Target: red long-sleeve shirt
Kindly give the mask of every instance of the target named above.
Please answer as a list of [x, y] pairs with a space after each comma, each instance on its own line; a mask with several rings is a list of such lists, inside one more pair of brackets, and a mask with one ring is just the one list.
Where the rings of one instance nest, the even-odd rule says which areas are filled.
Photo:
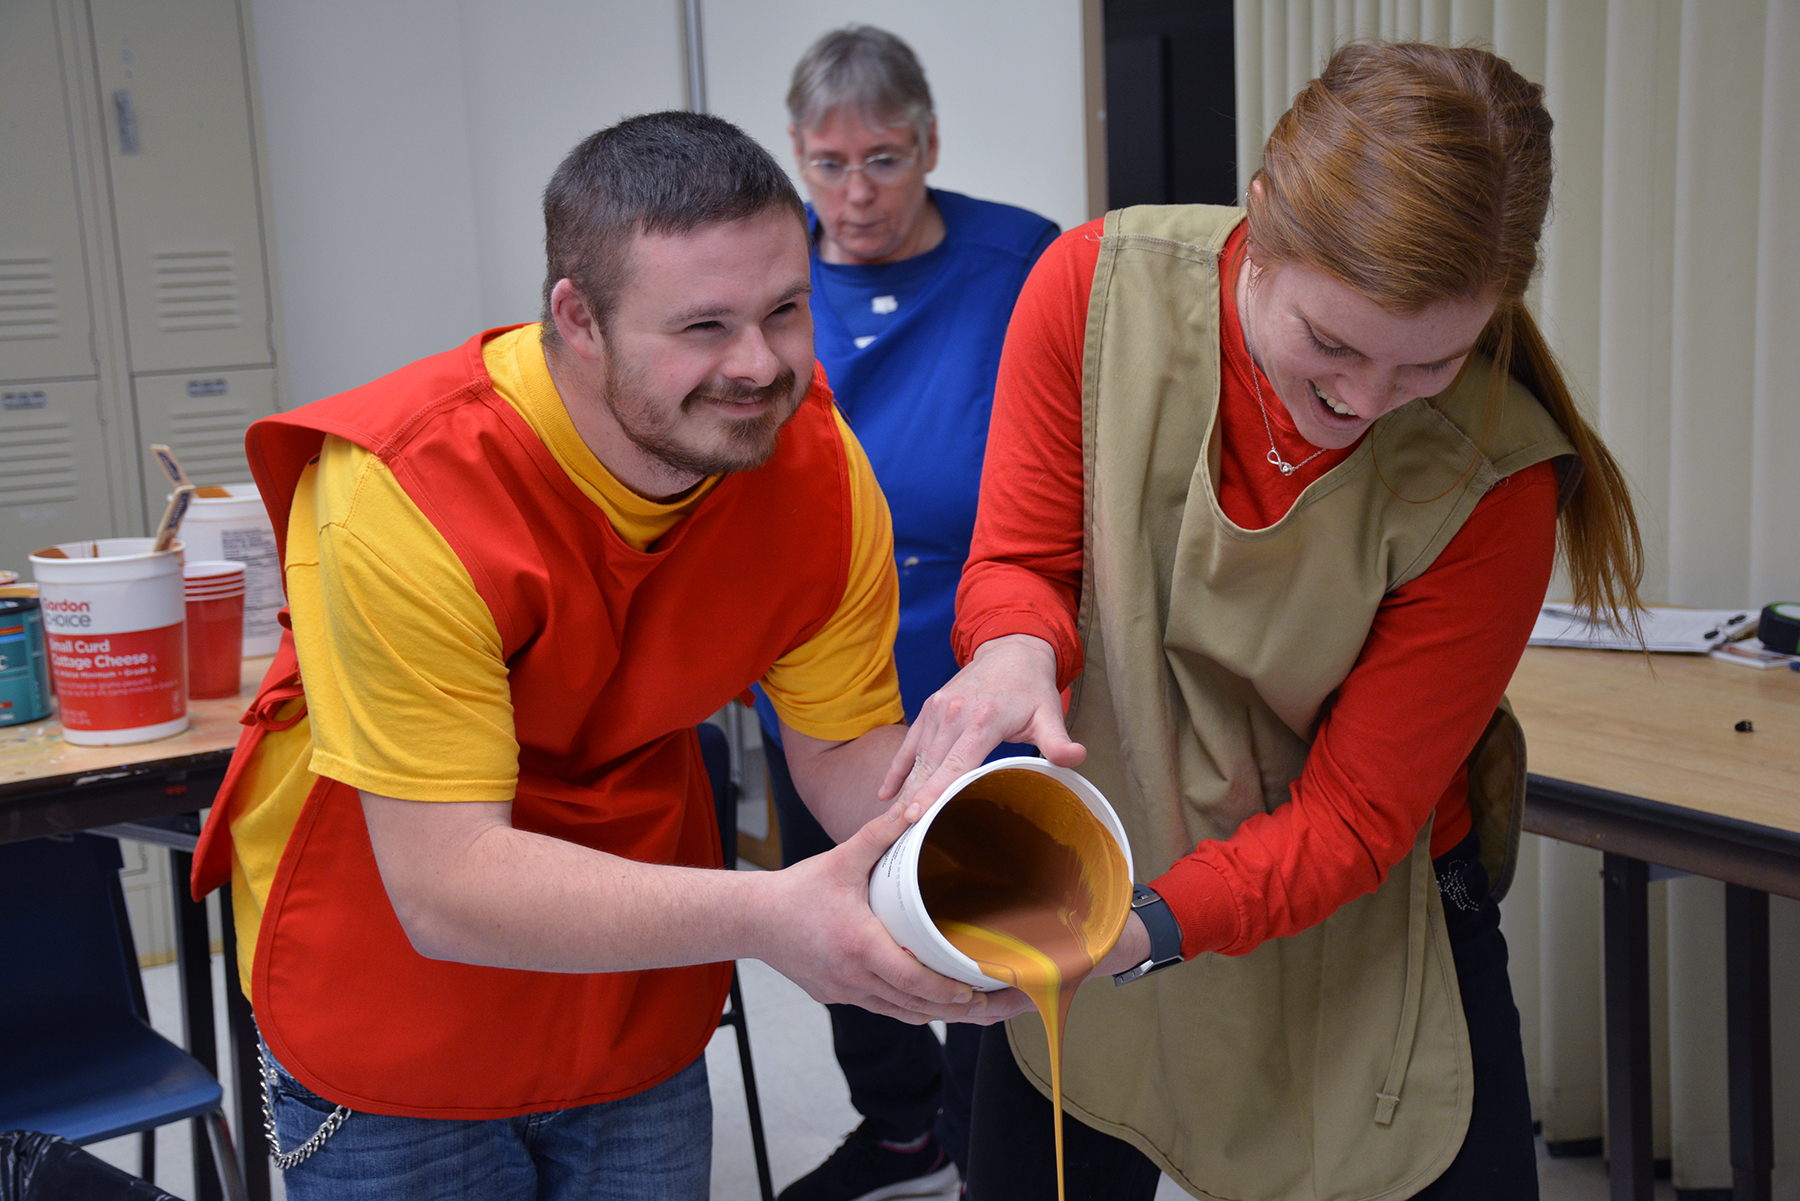
[[[1289, 803], [1246, 820], [1228, 840], [1207, 840], [1153, 883], [1182, 925], [1184, 954], [1244, 954], [1267, 940], [1309, 928], [1355, 897], [1372, 892], [1407, 853], [1434, 808], [1433, 856], [1447, 851], [1470, 832], [1465, 758], [1486, 726], [1522, 653], [1548, 583], [1554, 557], [1557, 481], [1546, 461], [1504, 479], [1485, 496], [1426, 573], [1384, 597], [1356, 664], [1323, 720]], [[986, 640], [1018, 632], [1042, 637], [1056, 649], [1060, 688], [1081, 671], [1082, 652], [1075, 624], [1080, 587], [1083, 513], [1081, 383], [1087, 309], [1103, 226], [1098, 220], [1064, 234], [1039, 260], [1015, 307], [1001, 363], [971, 556], [959, 590], [955, 648], [963, 663]], [[1327, 450], [1285, 478], [1266, 461], [1268, 442], [1235, 305], [1232, 271], [1223, 271], [1220, 505], [1236, 524], [1254, 530], [1277, 522], [1303, 491], [1355, 449]], [[1302, 439], [1265, 377], [1259, 381], [1275, 441], [1287, 462], [1299, 463], [1316, 450]], [[1244, 231], [1242, 225], [1225, 247], [1225, 263], [1236, 263]]]

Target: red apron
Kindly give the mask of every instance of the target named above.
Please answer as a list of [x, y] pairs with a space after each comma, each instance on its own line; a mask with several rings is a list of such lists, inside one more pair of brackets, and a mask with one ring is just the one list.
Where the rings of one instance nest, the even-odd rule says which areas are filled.
[[[645, 552], [629, 547], [489, 381], [480, 353], [490, 333], [341, 396], [256, 422], [247, 438], [249, 457], [283, 551], [294, 486], [329, 432], [375, 452], [458, 555], [497, 622], [508, 666], [521, 762], [513, 825], [645, 862], [718, 867], [722, 862], [711, 794], [693, 728], [820, 629], [841, 601], [848, 578], [852, 518], [848, 469], [822, 371], [765, 466], [724, 478], [693, 513]], [[427, 960], [411, 948], [380, 882], [355, 788], [322, 777], [308, 798], [283, 854], [262, 919], [252, 974], [252, 999], [261, 1032], [284, 1067], [320, 1096], [365, 1112], [486, 1119], [630, 1096], [671, 1076], [703, 1052], [722, 1010], [730, 964], [586, 975], [530, 972]], [[289, 633], [261, 688], [196, 854], [193, 887], [199, 897], [231, 878], [231, 794], [265, 731], [283, 726], [280, 707], [304, 693]]]

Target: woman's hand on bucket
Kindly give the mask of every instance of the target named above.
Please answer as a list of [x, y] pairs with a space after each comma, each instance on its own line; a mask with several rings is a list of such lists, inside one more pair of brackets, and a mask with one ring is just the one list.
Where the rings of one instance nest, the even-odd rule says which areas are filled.
[[1086, 979], [1091, 980], [1113, 976], [1137, 966], [1151, 957], [1151, 944], [1148, 932], [1138, 914], [1134, 911], [1128, 915], [1125, 927], [1119, 939], [1112, 949], [1095, 967]]
[[896, 802], [834, 849], [772, 874], [778, 893], [764, 930], [764, 943], [754, 953], [821, 1002], [851, 1004], [916, 1025], [935, 1020], [988, 1024], [1006, 1019], [1030, 1008], [1030, 1001], [1015, 989], [984, 994], [926, 968], [897, 944], [868, 907], [869, 876], [881, 856], [924, 810], [916, 804]]
[[1056, 655], [1048, 641], [1021, 633], [993, 639], [978, 647], [967, 666], [925, 702], [890, 766], [879, 793], [882, 800], [897, 799], [929, 807], [959, 776], [981, 764], [1002, 741], [1035, 745], [1043, 757], [1062, 767], [1077, 767], [1086, 757], [1086, 748], [1068, 738], [1061, 697], [1056, 687]]

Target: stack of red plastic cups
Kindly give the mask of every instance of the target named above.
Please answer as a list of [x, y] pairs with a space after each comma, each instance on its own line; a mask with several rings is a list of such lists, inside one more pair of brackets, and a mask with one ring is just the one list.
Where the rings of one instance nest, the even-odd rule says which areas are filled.
[[187, 563], [184, 568], [190, 699], [230, 697], [240, 691], [245, 590], [245, 564], [237, 561], [219, 560]]

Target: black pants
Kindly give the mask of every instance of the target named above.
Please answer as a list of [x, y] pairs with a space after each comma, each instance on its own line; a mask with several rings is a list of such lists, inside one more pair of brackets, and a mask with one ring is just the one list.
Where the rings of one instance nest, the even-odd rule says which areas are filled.
[[[1535, 1153], [1518, 1016], [1507, 973], [1507, 951], [1474, 834], [1434, 861], [1470, 1037], [1474, 1078], [1473, 1112], [1462, 1149], [1445, 1173], [1416, 1196], [1421, 1201], [1534, 1201], [1538, 1196]], [[1056, 1197], [1052, 1109], [1017, 1067], [1001, 1026], [984, 1033], [977, 1068], [968, 1179], [969, 1201], [1005, 1201]], [[1136, 1148], [1065, 1115], [1067, 1194], [1071, 1201], [1151, 1199], [1157, 1187], [1161, 1171]]]
[[[905, 1142], [931, 1129], [961, 1171], [967, 1172], [970, 1111], [981, 1027], [950, 1024], [943, 1044], [929, 1026], [912, 1025], [847, 1004], [828, 1005], [836, 1057], [847, 1081], [853, 1106], [886, 1137]], [[783, 752], [765, 729], [763, 743], [778, 821], [783, 863], [791, 864], [830, 849], [834, 843], [803, 803], [794, 787]]]

